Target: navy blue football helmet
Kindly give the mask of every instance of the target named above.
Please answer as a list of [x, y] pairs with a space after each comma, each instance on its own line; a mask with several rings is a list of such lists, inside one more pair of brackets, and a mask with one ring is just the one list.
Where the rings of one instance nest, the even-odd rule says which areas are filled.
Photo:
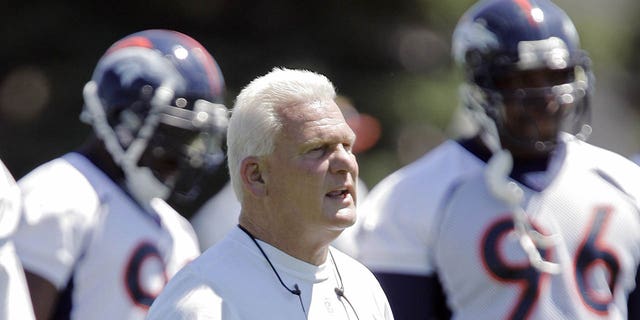
[[505, 144], [548, 154], [554, 148], [559, 132], [564, 131], [575, 134], [580, 138], [586, 139], [590, 132], [589, 98], [594, 82], [587, 53], [581, 49], [578, 34], [572, 22], [564, 11], [548, 0], [484, 0], [477, 3], [464, 14], [455, 28], [452, 41], [452, 53], [455, 60], [464, 69], [466, 82], [461, 88], [462, 101], [479, 125], [491, 148], [499, 148]]
[[151, 198], [167, 199], [175, 192], [187, 195], [198, 191], [191, 189], [199, 185], [194, 180], [208, 170], [212, 170], [224, 162], [223, 148], [228, 118], [228, 111], [223, 104], [225, 87], [223, 76], [216, 61], [200, 43], [185, 34], [168, 30], [145, 30], [127, 36], [113, 44], [99, 60], [91, 80], [84, 87], [84, 107], [80, 119], [92, 125], [98, 138], [102, 140], [115, 162], [124, 171], [127, 190], [141, 205], [148, 208]]

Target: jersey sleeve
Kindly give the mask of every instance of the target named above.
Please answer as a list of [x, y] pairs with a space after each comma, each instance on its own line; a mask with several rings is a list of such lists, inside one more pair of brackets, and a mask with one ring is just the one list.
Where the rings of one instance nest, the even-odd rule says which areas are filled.
[[97, 196], [88, 182], [80, 173], [72, 169], [67, 163], [60, 161], [55, 161], [44, 165], [28, 175], [19, 182], [23, 197], [22, 204], [22, 219], [14, 237], [16, 249], [25, 269], [44, 277], [59, 289], [63, 288], [68, 281], [74, 265], [81, 256], [88, 232], [92, 227], [96, 212], [99, 208]]
[[410, 192], [388, 180], [375, 187], [359, 209], [363, 211], [364, 221], [358, 228], [356, 237], [358, 246], [356, 251], [357, 259], [374, 271], [394, 272], [425, 275], [432, 271], [433, 267], [428, 255], [430, 244], [429, 240], [430, 236], [429, 223], [419, 214], [428, 210], [427, 205], [421, 203], [415, 198], [416, 194], [409, 195], [404, 192]]
[[408, 166], [395, 172], [373, 187], [359, 210], [364, 210], [359, 216], [363, 216], [364, 220], [357, 230], [357, 246], [356, 253], [357, 259], [376, 272], [396, 273], [420, 276], [431, 275], [435, 269], [433, 255], [438, 229], [439, 211], [443, 197], [447, 196], [450, 187], [463, 176], [480, 170], [484, 163], [453, 141], [448, 141]]

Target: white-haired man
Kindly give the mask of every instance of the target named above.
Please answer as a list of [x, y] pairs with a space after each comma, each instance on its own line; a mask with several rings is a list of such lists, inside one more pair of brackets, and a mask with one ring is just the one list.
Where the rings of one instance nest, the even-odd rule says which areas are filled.
[[355, 222], [356, 181], [358, 174], [358, 166], [352, 148], [355, 136], [335, 102], [335, 89], [326, 77], [309, 71], [276, 68], [271, 72], [252, 81], [237, 97], [227, 134], [229, 167], [232, 184], [242, 207], [238, 227], [188, 266], [163, 291], [150, 310], [149, 319], [358, 319], [393, 319], [385, 294], [374, 276], [361, 264], [330, 246], [331, 242]]

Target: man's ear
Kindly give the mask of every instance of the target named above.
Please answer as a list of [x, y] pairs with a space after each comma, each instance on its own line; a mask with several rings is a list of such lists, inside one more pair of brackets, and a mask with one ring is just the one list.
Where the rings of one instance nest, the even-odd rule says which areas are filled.
[[251, 156], [242, 160], [240, 170], [242, 181], [245, 189], [255, 197], [261, 197], [266, 195], [266, 185], [263, 178], [263, 171], [265, 168], [264, 162], [258, 157]]

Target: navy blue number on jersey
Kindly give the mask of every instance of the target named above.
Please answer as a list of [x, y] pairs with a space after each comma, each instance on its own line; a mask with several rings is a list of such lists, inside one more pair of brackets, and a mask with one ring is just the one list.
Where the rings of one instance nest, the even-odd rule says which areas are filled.
[[[546, 275], [540, 273], [532, 266], [528, 263], [512, 263], [503, 259], [503, 254], [500, 249], [502, 243], [514, 229], [514, 223], [512, 217], [510, 216], [496, 222], [489, 227], [482, 244], [482, 255], [486, 269], [490, 272], [491, 276], [501, 282], [514, 283], [518, 285], [523, 289], [518, 298], [518, 302], [513, 308], [509, 319], [525, 319], [531, 311], [536, 303], [540, 288], [541, 281]], [[550, 254], [550, 250], [539, 250], [541, 256], [548, 260]]]
[[611, 213], [611, 208], [597, 208], [590, 229], [578, 250], [576, 258], [576, 262], [575, 279], [580, 291], [580, 296], [584, 302], [590, 309], [599, 314], [607, 314], [608, 305], [613, 301], [613, 296], [609, 294], [605, 295], [599, 294], [589, 286], [589, 274], [595, 267], [600, 266], [609, 273], [607, 278], [608, 282], [609, 292], [614, 292], [616, 282], [620, 268], [619, 261], [614, 252], [601, 241], [601, 235], [606, 226]]
[[[620, 269], [620, 263], [614, 251], [606, 246], [602, 239], [602, 235], [611, 214], [611, 207], [602, 207], [596, 209], [591, 223], [574, 257], [575, 264], [574, 279], [582, 300], [587, 307], [593, 312], [602, 315], [607, 314], [609, 304], [613, 301], [613, 294]], [[528, 263], [515, 263], [507, 261], [503, 258], [505, 254], [500, 249], [507, 235], [514, 231], [514, 224], [511, 216], [507, 216], [489, 226], [481, 245], [483, 263], [490, 276], [500, 282], [515, 284], [522, 288], [517, 302], [513, 307], [509, 319], [525, 319], [535, 306], [542, 282], [548, 275], [542, 274]], [[589, 279], [596, 267], [608, 271], [608, 292], [598, 292], [591, 287]], [[551, 250], [538, 248], [540, 255], [546, 260], [550, 260]], [[538, 232], [542, 230], [533, 226]]]
[[[152, 243], [144, 242], [138, 246], [132, 255], [126, 269], [126, 285], [129, 295], [135, 304], [144, 308], [149, 308], [157, 296], [159, 292], [154, 292], [149, 290], [150, 288], [146, 287], [143, 278], [143, 270], [153, 269], [161, 276], [163, 281], [162, 285], [166, 284], [167, 280], [164, 261], [158, 249]], [[155, 264], [156, 268], [145, 268], [151, 264]]]

